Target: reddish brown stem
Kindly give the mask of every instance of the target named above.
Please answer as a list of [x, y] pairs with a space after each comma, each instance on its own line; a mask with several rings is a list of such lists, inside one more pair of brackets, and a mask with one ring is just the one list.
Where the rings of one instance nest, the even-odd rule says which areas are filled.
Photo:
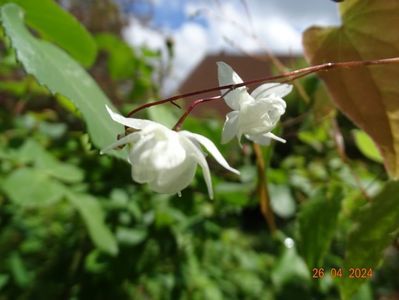
[[209, 101], [218, 100], [222, 98], [226, 95], [232, 91], [232, 89], [229, 89], [222, 94], [222, 95], [206, 98], [196, 100], [189, 106], [185, 112], [180, 118], [176, 124], [173, 128], [173, 130], [178, 131], [180, 130], [182, 125], [184, 121], [194, 108], [198, 105], [202, 103], [209, 102]]
[[300, 69], [274, 76], [270, 76], [252, 80], [247, 81], [237, 84], [233, 84], [215, 87], [183, 94], [173, 96], [165, 99], [144, 104], [133, 110], [127, 115], [128, 117], [141, 110], [150, 107], [161, 104], [196, 95], [217, 91], [224, 89], [228, 89], [230, 90], [244, 86], [265, 82], [276, 81], [283, 79], [288, 79], [285, 81], [292, 81], [313, 73], [317, 73], [340, 68], [351, 68], [363, 66], [377, 65], [394, 64], [399, 63], [399, 57], [392, 58], [380, 59], [374, 60], [341, 62], [320, 64], [321, 65], [312, 66]]
[[220, 95], [218, 96], [216, 96], [208, 98], [204, 98], [193, 101], [193, 102], [187, 109], [177, 122], [173, 128], [173, 130], [178, 131], [180, 130], [183, 123], [187, 117], [196, 106], [202, 103], [209, 102], [209, 101], [218, 100], [222, 98], [224, 96]]

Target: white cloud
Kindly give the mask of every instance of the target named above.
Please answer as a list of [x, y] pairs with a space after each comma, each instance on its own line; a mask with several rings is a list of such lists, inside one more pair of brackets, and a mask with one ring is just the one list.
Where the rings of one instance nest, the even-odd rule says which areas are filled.
[[[188, 76], [193, 67], [201, 61], [208, 51], [209, 40], [208, 38], [206, 29], [202, 26], [193, 22], [188, 22], [173, 33], [174, 47], [175, 56], [173, 63], [173, 68], [171, 73], [165, 80], [163, 90], [163, 94], [169, 94], [174, 92], [182, 80], [187, 76]], [[167, 59], [167, 56], [165, 44], [165, 34], [142, 25], [138, 22], [132, 19], [124, 31], [123, 36], [128, 43], [133, 46], [146, 46], [152, 49], [161, 50], [163, 54], [163, 59]]]
[[136, 46], [146, 46], [152, 49], [162, 49], [165, 43], [164, 37], [160, 32], [150, 28], [151, 27], [144, 26], [139, 22], [132, 18], [131, 18], [127, 27], [124, 29], [123, 34], [124, 39], [131, 45]]
[[[190, 21], [183, 23], [181, 27], [169, 33], [175, 41], [175, 56], [172, 73], [165, 82], [164, 94], [173, 93], [180, 83], [208, 52], [239, 52], [243, 50], [250, 53], [259, 53], [266, 49], [276, 53], [290, 54], [295, 53], [301, 53], [302, 49], [301, 42], [301, 35], [303, 30], [313, 24], [325, 25], [338, 24], [336, 5], [332, 1], [310, 0], [297, 1], [287, 0], [247, 0], [251, 18], [249, 19], [241, 0], [222, 1], [206, 0], [185, 0], [173, 1], [157, 0], [155, 3], [162, 9], [170, 8], [170, 2], [180, 5]], [[133, 20], [126, 29], [124, 35], [127, 41], [133, 45], [146, 45], [151, 48], [162, 49], [166, 53], [164, 42], [164, 35], [156, 31], [143, 26]], [[202, 19], [206, 24], [197, 23], [189, 17], [199, 11]], [[237, 46], [233, 47], [229, 40]]]
[[175, 57], [173, 63], [173, 68], [171, 76], [165, 81], [165, 92], [168, 93], [174, 92], [178, 85], [184, 78], [188, 76], [193, 67], [201, 61], [208, 51], [209, 41], [206, 30], [201, 26], [192, 22], [187, 22], [176, 33], [174, 37], [175, 43]]
[[301, 32], [295, 29], [292, 25], [288, 23], [283, 18], [275, 16], [267, 20], [259, 20], [255, 22], [259, 27], [257, 28], [262, 28], [261, 32], [258, 30], [259, 41], [260, 45], [257, 46], [262, 48], [262, 44], [267, 48], [277, 53], [292, 53], [297, 54], [302, 52], [301, 39]]

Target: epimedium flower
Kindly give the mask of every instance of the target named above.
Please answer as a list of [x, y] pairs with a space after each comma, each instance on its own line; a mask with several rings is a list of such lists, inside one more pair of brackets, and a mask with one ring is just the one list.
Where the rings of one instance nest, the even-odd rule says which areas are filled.
[[122, 145], [128, 144], [130, 148], [129, 150], [128, 159], [132, 167], [132, 176], [133, 180], [139, 183], [147, 183], [150, 189], [156, 192], [170, 194], [179, 193], [189, 185], [195, 174], [198, 163], [201, 166], [206, 184], [208, 189], [209, 197], [213, 199], [213, 194], [210, 171], [205, 156], [200, 147], [201, 144], [215, 159], [218, 163], [226, 169], [234, 173], [240, 175], [238, 171], [229, 166], [227, 162], [211, 140], [201, 135], [185, 131], [174, 131], [158, 123], [148, 120], [128, 118], [114, 112], [108, 107], [106, 107], [109, 114], [114, 121], [133, 129], [135, 131], [127, 135], [105, 148], [100, 152], [104, 153]]
[[[286, 103], [282, 98], [291, 92], [293, 85], [277, 83], [265, 83], [256, 88], [250, 95], [245, 86], [234, 89], [225, 94], [229, 90], [222, 90], [221, 92], [226, 103], [233, 111], [227, 114], [222, 133], [222, 143], [228, 143], [235, 135], [240, 143], [242, 135], [256, 143], [264, 145], [269, 145], [271, 138], [284, 143], [287, 142], [271, 132], [275, 127], [281, 116], [285, 113]], [[230, 66], [223, 62], [218, 62], [218, 77], [220, 86], [243, 83], [242, 79]]]

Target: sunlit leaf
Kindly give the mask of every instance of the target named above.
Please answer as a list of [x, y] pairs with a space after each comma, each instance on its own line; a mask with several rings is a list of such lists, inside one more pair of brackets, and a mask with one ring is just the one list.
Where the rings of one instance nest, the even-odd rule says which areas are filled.
[[93, 197], [89, 195], [85, 194], [80, 194], [68, 192], [67, 197], [79, 212], [81, 216], [84, 221], [90, 236], [94, 244], [101, 250], [111, 255], [117, 255], [118, 251], [118, 246], [115, 238], [104, 222], [104, 214], [102, 209], [97, 200]]
[[[64, 52], [57, 47], [45, 41], [42, 41], [32, 36], [23, 23], [23, 14], [21, 9], [15, 4], [6, 4], [1, 9], [1, 19], [7, 35], [10, 37], [13, 46], [16, 50], [18, 58], [27, 72], [35, 76], [39, 82], [55, 94], [61, 94], [69, 98], [78, 107], [87, 123], [89, 132], [94, 143], [97, 147], [102, 148], [110, 144], [115, 141], [117, 134], [123, 132], [123, 126], [112, 121], [109, 116], [105, 108], [106, 104], [112, 107], [110, 102], [95, 82], [85, 71], [79, 64], [72, 59]], [[123, 156], [119, 151], [118, 155]]]
[[11, 173], [4, 181], [2, 187], [10, 198], [10, 200], [19, 205], [30, 206], [44, 206], [52, 204], [63, 197], [65, 188], [62, 184], [49, 177], [47, 173], [40, 170], [29, 168], [21, 168], [23, 169], [18, 169]]
[[[335, 70], [319, 74], [325, 81], [336, 106], [373, 139], [382, 154], [386, 168], [391, 177], [399, 178], [399, 92], [399, 67], [395, 65], [387, 66], [388, 65]], [[304, 43], [306, 58], [313, 64], [342, 61], [379, 59], [399, 56], [399, 37], [397, 29], [399, 25], [399, 2], [395, 0], [368, 0], [354, 0], [343, 2], [340, 6], [342, 21], [342, 26], [325, 28], [313, 27], [307, 30], [304, 35]]]
[[287, 282], [298, 280], [302, 282], [310, 281], [310, 275], [303, 260], [297, 253], [295, 247], [291, 247], [289, 248], [284, 248], [283, 252], [276, 263], [275, 267], [272, 271], [271, 279], [276, 289], [281, 289]]
[[27, 24], [37, 32], [44, 38], [53, 42], [67, 51], [74, 58], [80, 62], [85, 66], [90, 66], [94, 61], [97, 51], [96, 44], [93, 38], [87, 30], [77, 21], [75, 17], [64, 10], [53, 0], [0, 0], [0, 5], [11, 2], [17, 4], [25, 10]]
[[118, 227], [116, 233], [116, 237], [121, 244], [129, 245], [131, 246], [136, 245], [140, 243], [147, 237], [147, 233], [146, 230], [142, 229], [133, 229], [122, 227]]
[[383, 160], [378, 150], [378, 149], [371, 138], [364, 132], [360, 130], [354, 130], [353, 132], [356, 145], [361, 152], [368, 158], [377, 162], [383, 162]]
[[270, 184], [270, 188], [271, 208], [275, 214], [282, 218], [288, 218], [292, 217], [295, 213], [296, 209], [296, 204], [291, 194], [288, 186], [284, 185], [278, 185]]
[[81, 181], [83, 178], [83, 172], [75, 166], [64, 163], [58, 161], [49, 153], [41, 146], [33, 140], [28, 140], [19, 150], [18, 154], [18, 158], [22, 161], [29, 163], [33, 163], [37, 169], [39, 169], [45, 173], [63, 181], [72, 183]]
[[[350, 268], [371, 268], [374, 272], [382, 257], [383, 250], [390, 244], [395, 237], [395, 234], [399, 228], [399, 210], [398, 206], [399, 182], [389, 182], [380, 193], [361, 209], [356, 217], [348, 238], [347, 249], [344, 265], [344, 269], [348, 272]], [[340, 288], [343, 299], [350, 299], [350, 297], [367, 279], [344, 277]]]

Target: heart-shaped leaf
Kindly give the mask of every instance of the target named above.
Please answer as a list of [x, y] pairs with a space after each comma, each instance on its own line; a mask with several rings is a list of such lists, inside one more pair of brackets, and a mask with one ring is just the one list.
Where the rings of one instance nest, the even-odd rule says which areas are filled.
[[[319, 74], [327, 85], [329, 92], [338, 108], [349, 117], [352, 121], [369, 134], [377, 145], [384, 159], [385, 167], [392, 178], [399, 178], [399, 65], [394, 65], [377, 66], [334, 70]], [[329, 62], [357, 60], [368, 60], [395, 57], [399, 56], [399, 0], [353, 0], [340, 3], [342, 22], [341, 27], [330, 27], [326, 28], [312, 27], [305, 32], [303, 38], [306, 56], [309, 62], [314, 65]]]

